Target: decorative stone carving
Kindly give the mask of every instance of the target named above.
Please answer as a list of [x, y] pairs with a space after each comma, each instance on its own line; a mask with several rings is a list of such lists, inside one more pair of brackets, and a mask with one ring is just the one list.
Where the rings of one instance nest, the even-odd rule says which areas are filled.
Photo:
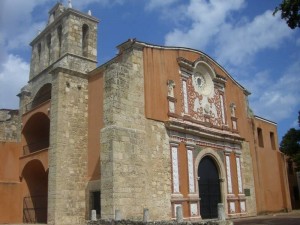
[[188, 109], [188, 98], [187, 87], [187, 83], [184, 79], [182, 82], [183, 101], [184, 111], [184, 113], [188, 113], [189, 112]]
[[241, 213], [245, 213], [246, 211], [246, 206], [245, 201], [240, 201], [240, 205]]
[[194, 169], [193, 158], [193, 154], [192, 150], [187, 150], [188, 160], [188, 166], [189, 182], [189, 191], [190, 193], [194, 193], [195, 192], [194, 175]]
[[242, 180], [241, 173], [240, 158], [238, 157], [236, 157], [236, 165], [237, 169], [238, 181], [238, 189], [240, 194], [243, 193], [243, 189]]
[[213, 93], [214, 87], [213, 82], [211, 76], [207, 70], [204, 66], [200, 66], [196, 67], [195, 71], [192, 77], [194, 89], [199, 94], [207, 96], [211, 96]]
[[197, 216], [198, 214], [198, 208], [197, 203], [191, 203], [190, 206], [190, 212], [191, 216]]
[[231, 174], [230, 163], [230, 159], [229, 155], [226, 155], [226, 167], [227, 177], [228, 193], [231, 194], [232, 194], [232, 185]]
[[169, 112], [174, 113], [175, 113], [175, 103], [169, 100]]
[[231, 116], [234, 117], [235, 117], [235, 113], [236, 107], [235, 103], [231, 103], [230, 106], [231, 112]]
[[167, 81], [168, 89], [168, 96], [173, 97], [174, 97], [174, 93], [175, 83], [173, 80], [169, 80]]
[[230, 202], [229, 205], [229, 211], [232, 215], [233, 212], [234, 214], [236, 210], [235, 209], [235, 202]]
[[175, 193], [179, 193], [179, 180], [178, 163], [178, 158], [177, 147], [172, 147], [172, 161], [173, 177], [173, 192]]

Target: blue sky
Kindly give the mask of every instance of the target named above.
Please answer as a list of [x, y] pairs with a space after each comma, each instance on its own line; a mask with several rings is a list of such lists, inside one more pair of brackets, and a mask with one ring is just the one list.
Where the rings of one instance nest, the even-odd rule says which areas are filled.
[[[73, 8], [86, 12], [90, 9], [93, 15], [101, 20], [98, 29], [98, 59], [99, 65], [115, 56], [117, 52], [115, 47], [130, 38], [137, 38], [138, 40], [155, 44], [195, 48], [208, 54], [226, 69], [235, 79], [252, 93], [249, 98], [250, 105], [255, 114], [278, 123], [279, 140], [290, 127], [297, 127], [297, 113], [300, 109], [300, 29], [291, 30], [279, 16], [272, 16], [273, 9], [282, 1], [258, 0], [145, 0], [72, 0]], [[57, 0], [0, 0], [0, 108], [18, 108], [18, 100], [16, 96], [28, 80], [31, 49], [29, 43], [46, 24], [49, 9], [56, 4]], [[67, 0], [60, 0], [64, 5], [68, 4]]]

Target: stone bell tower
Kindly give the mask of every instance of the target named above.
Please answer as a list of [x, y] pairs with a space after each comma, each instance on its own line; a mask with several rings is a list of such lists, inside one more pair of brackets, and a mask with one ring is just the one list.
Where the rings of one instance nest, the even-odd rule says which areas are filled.
[[[51, 104], [48, 113], [50, 121], [50, 126], [48, 158], [49, 171], [48, 180], [48, 199], [47, 224], [85, 224], [85, 196], [87, 165], [87, 142], [88, 86], [87, 73], [96, 68], [97, 48], [97, 25], [99, 21], [96, 18], [92, 17], [90, 12], [86, 14], [73, 9], [69, 0], [69, 7], [64, 7], [61, 3], [57, 3], [49, 12], [48, 24], [31, 43], [32, 49], [31, 67], [29, 79], [29, 83], [21, 94], [21, 106], [33, 100], [35, 97], [46, 84], [50, 91]], [[24, 95], [25, 92], [30, 94]]]

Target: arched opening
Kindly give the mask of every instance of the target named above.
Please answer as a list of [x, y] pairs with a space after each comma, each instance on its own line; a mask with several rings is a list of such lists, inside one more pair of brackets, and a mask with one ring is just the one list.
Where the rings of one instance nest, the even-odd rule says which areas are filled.
[[62, 27], [60, 24], [57, 28], [58, 43], [58, 56], [60, 57], [61, 56], [61, 52], [62, 40]]
[[88, 25], [84, 24], [82, 27], [82, 55], [85, 57], [89, 56], [88, 55], [88, 43], [89, 33], [89, 29]]
[[51, 57], [51, 34], [48, 34], [46, 39], [47, 47], [47, 53], [48, 61], [48, 65], [50, 65]]
[[25, 166], [22, 172], [22, 176], [24, 184], [23, 201], [23, 223], [47, 223], [47, 210], [48, 188], [48, 172], [44, 168], [42, 164], [39, 160], [32, 160]]
[[218, 205], [221, 201], [220, 182], [219, 175], [219, 171], [215, 162], [213, 158], [209, 156], [205, 156], [200, 162], [198, 168], [198, 175], [199, 179], [198, 182], [200, 202], [200, 212], [202, 219], [218, 218]]
[[32, 102], [32, 106], [31, 107], [33, 108], [50, 99], [51, 99], [51, 93], [52, 85], [49, 83], [46, 84], [42, 87], [40, 89], [35, 96]]
[[41, 44], [40, 42], [37, 46], [38, 52], [38, 62], [40, 62], [41, 52]]
[[24, 155], [32, 153], [49, 147], [50, 122], [48, 116], [43, 113], [38, 113], [34, 114], [27, 122], [24, 127], [22, 133], [26, 143], [23, 148], [24, 154]]

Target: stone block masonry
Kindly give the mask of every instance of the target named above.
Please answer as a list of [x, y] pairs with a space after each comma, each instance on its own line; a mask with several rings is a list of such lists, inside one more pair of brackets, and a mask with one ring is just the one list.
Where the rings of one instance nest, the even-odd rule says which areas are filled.
[[131, 48], [122, 53], [122, 60], [109, 65], [105, 74], [104, 93], [104, 127], [101, 132], [101, 218], [110, 219], [114, 218], [114, 213], [116, 209], [121, 210], [123, 218], [130, 219], [143, 219], [143, 213], [140, 208], [148, 208], [151, 213], [151, 218], [158, 220], [164, 220], [171, 217], [171, 206], [170, 202], [171, 190], [171, 181], [169, 139], [164, 124], [160, 122], [149, 120], [145, 118], [143, 59], [143, 54], [142, 50]]
[[87, 79], [79, 76], [71, 75], [64, 70], [58, 68], [57, 70], [53, 72], [52, 93], [54, 93], [52, 97], [51, 106], [50, 145], [49, 154], [48, 213], [48, 224], [83, 224], [85, 220], [85, 197], [87, 162], [87, 102], [88, 98], [87, 85]]
[[0, 109], [0, 141], [15, 142], [19, 141], [18, 140], [19, 132], [20, 134], [19, 127], [20, 123], [19, 116], [19, 111], [17, 110]]
[[185, 222], [186, 221], [182, 222], [179, 223], [175, 221], [161, 221], [145, 222], [141, 221], [123, 220], [118, 221], [110, 220], [100, 220], [96, 221], [89, 221], [88, 220], [87, 225], [233, 225], [233, 222], [229, 220], [223, 221], [214, 220], [202, 221], [193, 222], [189, 221]]

